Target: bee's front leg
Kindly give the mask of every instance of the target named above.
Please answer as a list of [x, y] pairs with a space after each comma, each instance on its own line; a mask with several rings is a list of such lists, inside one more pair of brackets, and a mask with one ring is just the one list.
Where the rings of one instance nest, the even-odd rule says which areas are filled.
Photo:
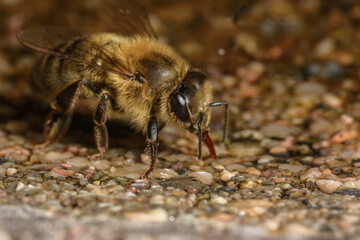
[[102, 158], [104, 153], [107, 151], [109, 146], [108, 141], [108, 133], [106, 125], [107, 118], [107, 114], [109, 109], [110, 97], [107, 93], [103, 93], [100, 98], [100, 100], [95, 113], [93, 117], [95, 126], [94, 128], [94, 132], [96, 144], [97, 148], [99, 152], [96, 154], [89, 156], [89, 158]]
[[147, 151], [150, 151], [151, 159], [151, 164], [149, 168], [145, 174], [145, 178], [148, 178], [150, 174], [154, 170], [156, 161], [156, 155], [158, 148], [158, 126], [157, 121], [155, 116], [154, 116], [150, 118], [147, 129], [147, 142], [148, 146], [147, 147]]

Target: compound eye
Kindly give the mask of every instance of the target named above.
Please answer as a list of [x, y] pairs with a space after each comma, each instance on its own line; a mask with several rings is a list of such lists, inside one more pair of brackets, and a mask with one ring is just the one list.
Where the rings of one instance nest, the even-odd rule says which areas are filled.
[[184, 88], [185, 87], [181, 86], [171, 94], [170, 99], [171, 110], [176, 116], [179, 120], [185, 123], [191, 123], [190, 117], [186, 104], [186, 99], [182, 93]]

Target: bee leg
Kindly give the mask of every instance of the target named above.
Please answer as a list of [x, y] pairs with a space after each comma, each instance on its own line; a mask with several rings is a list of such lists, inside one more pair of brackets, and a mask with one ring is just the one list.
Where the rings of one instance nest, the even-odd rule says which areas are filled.
[[63, 90], [56, 98], [51, 104], [51, 111], [48, 115], [44, 127], [44, 134], [47, 140], [43, 144], [37, 145], [36, 148], [45, 147], [59, 140], [64, 136], [68, 129], [72, 120], [73, 112], [75, 104], [78, 99], [79, 95], [79, 82], [75, 82]]
[[156, 161], [156, 156], [158, 148], [158, 126], [156, 118], [154, 116], [150, 118], [147, 129], [147, 142], [148, 146], [147, 147], [147, 151], [151, 151], [151, 164], [149, 168], [145, 174], [145, 178], [148, 178], [150, 174], [154, 170]]
[[98, 105], [95, 113], [93, 117], [95, 126], [94, 128], [94, 132], [97, 149], [98, 149], [99, 153], [90, 156], [88, 157], [92, 159], [95, 158], [102, 158], [104, 153], [107, 151], [109, 146], [108, 141], [108, 133], [106, 125], [108, 108], [109, 108], [109, 103], [110, 97], [107, 93], [103, 93], [105, 94], [102, 94]]

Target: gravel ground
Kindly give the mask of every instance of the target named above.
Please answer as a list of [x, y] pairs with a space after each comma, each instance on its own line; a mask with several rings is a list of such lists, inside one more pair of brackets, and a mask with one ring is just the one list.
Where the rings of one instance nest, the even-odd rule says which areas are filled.
[[22, 48], [17, 42], [15, 36], [19, 30], [44, 25], [78, 25], [106, 31], [107, 25], [90, 9], [97, 1], [50, 1], [0, 0], [0, 239], [221, 239], [358, 239], [360, 235], [360, 148], [359, 133], [360, 106], [359, 102], [360, 4], [357, 0], [330, 1], [312, 0], [291, 1], [281, 0], [254, 1], [243, 13], [241, 1], [166, 1], [154, 0], [143, 3], [150, 13], [150, 18], [161, 40], [173, 46], [193, 64], [206, 70], [213, 81], [214, 100], [227, 100], [230, 105], [229, 136], [225, 143], [218, 143], [221, 138], [222, 109], [216, 109], [213, 114], [210, 133], [216, 144], [218, 159], [205, 159], [210, 154], [205, 150], [203, 160], [197, 161], [197, 141], [195, 136], [176, 137], [165, 127], [160, 133], [160, 147], [156, 169], [147, 180], [141, 178], [148, 167], [149, 157], [144, 154], [145, 140], [143, 136], [132, 131], [127, 124], [115, 118], [109, 122], [110, 150], [101, 160], [88, 160], [87, 156], [96, 152], [92, 131], [93, 125], [90, 115], [77, 111], [70, 129], [62, 141], [42, 149], [32, 148], [43, 141], [42, 126], [49, 108], [48, 103], [30, 98], [29, 75], [37, 55]]

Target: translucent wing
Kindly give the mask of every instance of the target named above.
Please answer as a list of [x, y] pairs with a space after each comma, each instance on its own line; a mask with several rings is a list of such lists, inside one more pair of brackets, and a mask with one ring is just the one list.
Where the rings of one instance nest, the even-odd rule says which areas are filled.
[[[17, 36], [20, 43], [26, 47], [37, 51], [72, 61], [82, 63], [96, 70], [110, 72], [114, 73], [128, 79], [134, 78], [134, 74], [126, 69], [116, 57], [113, 53], [93, 41], [80, 29], [75, 28], [53, 27], [41, 27], [20, 32]], [[69, 51], [70, 45], [75, 46], [76, 44], [76, 51]]]
[[108, 0], [104, 1], [101, 1], [101, 6], [97, 12], [102, 23], [106, 26], [106, 30], [112, 32], [124, 35], [142, 35], [150, 37], [157, 38], [157, 37], [150, 23], [147, 11], [140, 5], [133, 1], [123, 1]]

